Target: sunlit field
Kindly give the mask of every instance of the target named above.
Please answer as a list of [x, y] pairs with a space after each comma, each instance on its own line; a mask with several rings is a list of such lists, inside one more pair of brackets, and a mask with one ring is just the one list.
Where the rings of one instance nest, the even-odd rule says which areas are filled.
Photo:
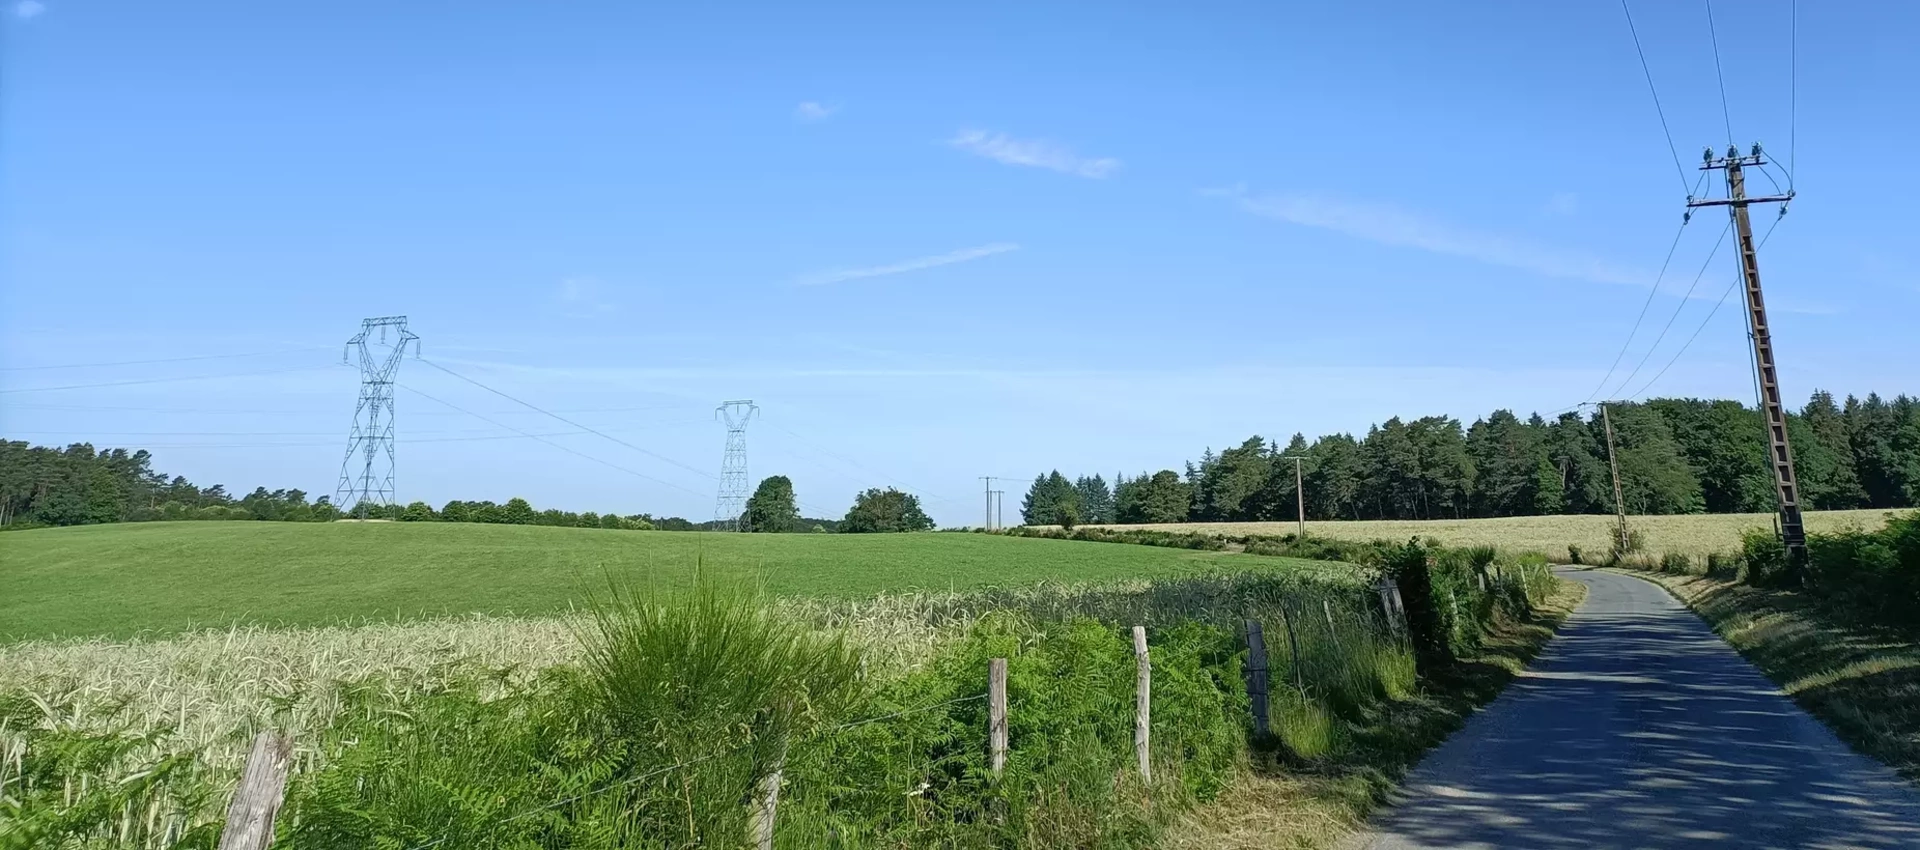
[[854, 598], [911, 590], [943, 591], [1052, 582], [1080, 582], [1312, 566], [1306, 562], [1137, 546], [1101, 545], [959, 533], [849, 535], [656, 532], [454, 523], [351, 523], [185, 522], [102, 525], [0, 534], [0, 639], [163, 634], [244, 623], [272, 626], [306, 626], [399, 621], [460, 615], [547, 616], [575, 609], [585, 593], [614, 579], [644, 587], [684, 587], [700, 574], [756, 584], [775, 597]]
[[[1559, 560], [1567, 557], [1569, 543], [1581, 548], [1591, 560], [1605, 555], [1611, 545], [1615, 518], [1607, 515], [1562, 515], [1451, 520], [1405, 521], [1309, 521], [1306, 526], [1308, 534], [1343, 539], [1378, 539], [1437, 538], [1447, 545], [1491, 545], [1502, 549], [1539, 551]], [[1741, 534], [1748, 529], [1773, 527], [1773, 514], [1686, 515], [1630, 516], [1628, 525], [1644, 534], [1646, 550], [1655, 556], [1674, 551], [1702, 562], [1708, 553], [1738, 550]], [[1139, 525], [1126, 527], [1203, 532], [1231, 535], [1295, 533], [1297, 526], [1292, 522], [1260, 522], [1256, 523], [1196, 523]], [[1830, 531], [1848, 527], [1876, 529], [1884, 525], [1888, 510], [1851, 510], [1806, 513], [1808, 531]]]

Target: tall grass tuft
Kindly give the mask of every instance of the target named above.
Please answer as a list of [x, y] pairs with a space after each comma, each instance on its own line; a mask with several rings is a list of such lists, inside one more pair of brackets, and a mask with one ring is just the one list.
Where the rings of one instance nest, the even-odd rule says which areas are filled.
[[[704, 583], [682, 597], [642, 598], [617, 588], [593, 606], [593, 617], [582, 635], [584, 677], [594, 708], [631, 751], [630, 771], [657, 771], [727, 750], [732, 753], [682, 775], [686, 844], [704, 844], [742, 834], [741, 808], [734, 804], [747, 789], [778, 769], [793, 738], [841, 717], [859, 694], [861, 658], [841, 633], [816, 631], [777, 613], [769, 603], [745, 591]], [[718, 805], [697, 806], [696, 799]]]

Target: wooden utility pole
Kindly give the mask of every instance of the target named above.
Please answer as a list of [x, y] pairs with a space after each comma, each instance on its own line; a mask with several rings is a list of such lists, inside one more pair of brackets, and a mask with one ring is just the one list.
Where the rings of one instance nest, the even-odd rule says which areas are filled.
[[982, 476], [979, 478], [985, 482], [986, 513], [983, 522], [986, 530], [996, 530], [995, 518], [994, 491], [991, 484], [996, 478], [992, 476]]
[[1615, 448], [1614, 436], [1607, 403], [1598, 404], [1602, 413], [1612, 480], [1613, 495], [1617, 518], [1616, 540], [1615, 551], [1619, 553], [1626, 553], [1629, 537], [1621, 483]]
[[1753, 203], [1785, 203], [1793, 199], [1794, 193], [1749, 198], [1745, 192], [1743, 168], [1766, 165], [1760, 146], [1756, 143], [1746, 157], [1729, 145], [1725, 157], [1715, 157], [1712, 148], [1706, 149], [1701, 170], [1725, 170], [1728, 194], [1726, 199], [1692, 199], [1688, 207], [1729, 206], [1738, 242], [1740, 264], [1746, 296], [1748, 322], [1761, 396], [1759, 403], [1768, 434], [1769, 465], [1774, 474], [1779, 511], [1781, 537], [1795, 568], [1804, 561], [1806, 537], [1799, 501], [1799, 493], [1783, 405], [1778, 386], [1774, 354], [1757, 265], [1757, 247], [1753, 239], [1748, 208]]
[[1283, 456], [1294, 461], [1296, 476], [1296, 498], [1298, 531], [1297, 536], [1304, 539], [1305, 535], [1304, 516], [1304, 498], [1303, 477], [1301, 464], [1303, 457], [1296, 455]]

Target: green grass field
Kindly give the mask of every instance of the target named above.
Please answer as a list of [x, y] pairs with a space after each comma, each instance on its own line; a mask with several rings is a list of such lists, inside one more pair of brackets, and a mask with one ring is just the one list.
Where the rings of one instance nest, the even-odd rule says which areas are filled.
[[[1557, 559], [1566, 557], [1568, 544], [1580, 545], [1589, 561], [1606, 556], [1616, 520], [1611, 515], [1563, 515], [1452, 520], [1402, 521], [1311, 521], [1306, 524], [1308, 534], [1341, 539], [1386, 539], [1403, 541], [1414, 536], [1438, 538], [1447, 545], [1490, 545], [1513, 551], [1539, 551]], [[1702, 562], [1709, 552], [1731, 552], [1739, 549], [1741, 533], [1752, 528], [1772, 528], [1773, 514], [1702, 514], [1629, 517], [1629, 526], [1644, 533], [1647, 551], [1656, 556], [1669, 552], [1681, 553]], [[1129, 527], [1237, 535], [1256, 534], [1282, 535], [1295, 533], [1296, 524], [1291, 522], [1153, 524]], [[1874, 529], [1885, 525], [1886, 510], [1806, 512], [1805, 519], [1809, 532], [1831, 531], [1850, 526]]]
[[681, 586], [697, 574], [754, 581], [776, 596], [855, 597], [891, 591], [960, 589], [1054, 581], [1080, 582], [1195, 573], [1222, 569], [1315, 568], [1311, 562], [1149, 547], [962, 534], [860, 535], [675, 533], [448, 523], [356, 523], [188, 522], [123, 524], [0, 533], [0, 636], [7, 639], [164, 634], [244, 622], [287, 626], [406, 620], [473, 612], [535, 617], [565, 610], [610, 575], [639, 585]]

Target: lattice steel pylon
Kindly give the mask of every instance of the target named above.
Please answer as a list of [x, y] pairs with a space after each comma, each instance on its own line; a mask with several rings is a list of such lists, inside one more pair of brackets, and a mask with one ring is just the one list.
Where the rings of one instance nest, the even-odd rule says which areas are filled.
[[760, 409], [750, 400], [724, 401], [716, 410], [715, 419], [726, 423], [728, 430], [714, 517], [717, 530], [739, 531], [750, 486], [746, 449], [745, 429]]
[[[419, 338], [407, 330], [405, 315], [363, 319], [361, 331], [347, 342], [342, 363], [349, 363], [357, 350], [362, 377], [361, 389], [336, 492], [337, 505], [344, 511], [364, 517], [366, 507], [391, 505], [395, 502], [394, 379], [408, 344], [412, 342], [416, 358], [419, 354]], [[384, 349], [390, 330], [395, 337], [390, 349]], [[377, 341], [370, 340], [377, 333]]]

